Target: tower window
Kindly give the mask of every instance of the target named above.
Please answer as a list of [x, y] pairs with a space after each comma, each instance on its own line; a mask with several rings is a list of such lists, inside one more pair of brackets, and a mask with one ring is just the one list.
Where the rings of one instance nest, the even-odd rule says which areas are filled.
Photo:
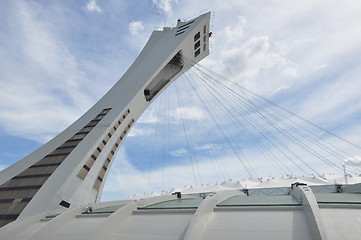
[[200, 53], [200, 49], [198, 49], [195, 53], [195, 57], [197, 57]]
[[200, 47], [200, 41], [199, 41], [197, 42], [196, 42], [194, 46], [194, 50], [195, 50]]
[[200, 32], [198, 32], [194, 37], [194, 42], [196, 42], [200, 37]]
[[70, 203], [63, 200], [58, 204], [61, 206], [66, 207], [64, 208], [69, 208], [71, 204]]

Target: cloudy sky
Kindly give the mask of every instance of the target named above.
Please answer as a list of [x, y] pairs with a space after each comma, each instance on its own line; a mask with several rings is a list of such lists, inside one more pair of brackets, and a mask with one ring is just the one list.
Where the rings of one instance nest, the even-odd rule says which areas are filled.
[[[204, 69], [210, 69], [243, 87], [344, 138], [361, 146], [361, 78], [361, 3], [351, 0], [340, 1], [308, 0], [297, 1], [277, 0], [226, 0], [222, 1], [210, 0], [158, 0], [148, 1], [90, 0], [84, 1], [26, 0], [3, 0], [0, 5], [0, 169], [7, 167], [36, 149], [68, 126], [87, 110], [110, 89], [136, 58], [153, 30], [161, 27], [174, 25], [178, 18], [186, 20], [212, 10], [212, 22], [211, 55], [201, 63]], [[257, 175], [282, 175], [278, 172], [267, 172], [254, 150], [243, 141], [227, 133], [237, 133], [237, 128], [231, 129], [233, 125], [228, 123], [224, 129], [216, 133], [206, 130], [196, 133], [191, 126], [218, 128], [219, 124], [212, 125], [210, 111], [195, 97], [174, 96], [174, 92], [188, 92], [187, 80], [197, 75], [190, 74], [178, 81], [159, 97], [137, 123], [120, 149], [108, 177], [102, 200], [119, 199], [135, 193], [168, 191], [172, 187], [176, 187], [249, 177], [232, 152], [232, 146], [227, 148], [218, 137], [210, 142], [198, 142], [200, 135], [226, 135], [226, 141], [243, 142], [243, 154]], [[219, 160], [212, 162], [204, 150], [218, 151]], [[358, 161], [359, 151], [343, 144], [355, 158], [349, 161]], [[323, 167], [317, 162], [314, 167], [322, 172]], [[160, 145], [149, 144], [164, 139]], [[202, 86], [196, 85], [199, 93]], [[177, 130], [184, 129], [186, 133]]]

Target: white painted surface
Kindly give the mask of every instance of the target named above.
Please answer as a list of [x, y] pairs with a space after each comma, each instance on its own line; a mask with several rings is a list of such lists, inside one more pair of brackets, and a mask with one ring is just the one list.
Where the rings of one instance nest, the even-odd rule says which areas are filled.
[[[85, 211], [84, 207], [60, 212], [60, 215], [47, 221], [32, 219], [25, 224], [20, 219], [12, 224], [17, 226], [17, 231], [12, 233], [11, 239], [35, 239], [39, 240], [56, 239], [99, 239], [103, 240], [114, 239], [182, 239], [237, 239], [292, 239], [296, 240], [313, 239], [312, 228], [317, 228], [314, 221], [310, 221], [307, 204], [289, 205], [272, 200], [266, 196], [250, 196], [257, 202], [263, 202], [256, 199], [269, 199], [269, 205], [261, 206], [233, 206], [225, 204], [221, 206], [216, 205], [231, 197], [244, 196], [231, 204], [242, 203], [243, 199], [248, 197], [239, 191], [227, 191], [216, 193], [201, 202], [198, 208], [189, 209], [174, 205], [176, 196], [161, 196], [138, 200], [105, 202], [90, 204], [95, 209], [123, 205], [119, 209], [112, 213], [79, 214]], [[317, 203], [319, 214], [322, 220], [327, 239], [357, 239], [361, 234], [361, 197], [358, 193], [347, 193], [347, 197], [351, 194], [353, 200], [360, 198], [360, 203], [350, 204], [346, 202], [333, 203], [329, 204]], [[148, 206], [154, 204], [160, 204], [157, 206], [171, 206], [166, 204], [169, 200], [175, 209], [162, 208], [158, 209], [137, 209], [138, 206]], [[340, 193], [328, 193], [329, 200], [340, 199], [350, 199], [346, 197], [340, 197]], [[43, 216], [51, 216], [54, 212], [42, 213]], [[192, 197], [183, 194], [182, 199], [187, 199]], [[312, 191], [308, 191], [307, 194], [314, 195]], [[0, 239], [2, 239], [1, 230], [0, 228]], [[247, 200], [247, 204], [253, 204]]]
[[350, 239], [361, 239], [361, 209], [358, 205], [358, 209], [352, 208], [346, 208], [350, 206], [343, 206], [338, 205], [337, 207], [330, 208], [324, 207], [326, 208], [320, 207], [321, 216], [323, 221], [327, 236], [327, 240]]
[[216, 239], [243, 239], [247, 240], [268, 239], [288, 239], [299, 240], [312, 239], [303, 210], [296, 210], [292, 209], [288, 210], [284, 208], [274, 209], [260, 208], [257, 210], [244, 208], [237, 211], [218, 211], [214, 212], [210, 220], [202, 238], [207, 240]]
[[168, 213], [164, 214], [158, 213], [150, 214], [152, 213], [147, 213], [143, 214], [136, 214], [132, 216], [123, 224], [118, 227], [116, 231], [109, 239], [127, 239], [131, 240], [142, 239], [179, 239], [183, 235], [187, 228], [187, 227], [193, 216], [193, 214], [187, 213]]

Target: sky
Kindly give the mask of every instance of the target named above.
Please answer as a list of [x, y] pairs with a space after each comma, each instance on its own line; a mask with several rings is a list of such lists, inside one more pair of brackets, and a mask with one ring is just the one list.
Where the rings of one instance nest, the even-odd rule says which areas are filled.
[[[24, 157], [58, 134], [83, 114], [112, 87], [137, 57], [153, 30], [176, 24], [177, 19], [188, 20], [208, 11], [212, 11], [211, 38], [211, 55], [201, 62], [202, 66], [257, 94], [306, 119], [356, 144], [361, 146], [361, 101], [360, 97], [361, 83], [361, 14], [361, 3], [357, 1], [288, 0], [226, 0], [222, 1], [210, 0], [152, 0], [147, 1], [95, 0], [78, 1], [32, 0], [2, 0], [0, 6], [0, 170]], [[220, 181], [230, 178], [239, 179], [248, 177], [228, 148], [216, 137], [212, 143], [198, 143], [200, 133], [188, 126], [213, 127], [210, 116], [195, 97], [177, 98], [174, 93], [180, 88], [186, 93], [189, 76], [178, 81], [160, 96], [141, 117], [122, 145], [110, 170], [101, 200], [121, 199], [136, 193], [167, 191], [171, 188]], [[255, 171], [262, 175], [280, 174], [268, 170], [256, 159], [260, 158], [245, 139], [241, 140], [235, 138], [235, 142], [241, 142]], [[219, 151], [221, 160], [217, 162], [211, 162], [205, 153], [206, 148]], [[225, 131], [234, 139], [239, 129], [228, 122]], [[357, 149], [349, 149], [358, 165], [361, 154]], [[204, 134], [219, 137], [224, 132], [213, 133], [209, 130], [204, 130]], [[157, 145], [149, 143], [160, 139], [169, 139]], [[316, 167], [321, 171], [326, 169], [317, 163]], [[177, 131], [187, 126], [186, 133]], [[194, 120], [204, 122], [199, 125]]]

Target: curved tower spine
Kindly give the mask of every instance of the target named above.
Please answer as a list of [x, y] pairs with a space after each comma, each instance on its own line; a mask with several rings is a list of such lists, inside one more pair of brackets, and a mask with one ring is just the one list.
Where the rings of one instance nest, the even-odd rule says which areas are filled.
[[178, 21], [177, 26], [173, 28], [165, 28], [161, 31], [154, 31], [138, 57], [128, 70], [112, 88], [89, 110], [74, 123], [53, 139], [20, 161], [0, 172], [0, 227], [16, 219], [55, 209], [76, 207], [99, 200], [105, 180], [115, 154], [129, 131], [140, 116], [149, 105], [158, 95], [187, 69], [188, 65], [183, 65], [182, 59], [189, 59], [195, 63], [200, 61], [209, 54], [208, 42], [210, 13], [206, 13], [192, 20], [185, 22]]

